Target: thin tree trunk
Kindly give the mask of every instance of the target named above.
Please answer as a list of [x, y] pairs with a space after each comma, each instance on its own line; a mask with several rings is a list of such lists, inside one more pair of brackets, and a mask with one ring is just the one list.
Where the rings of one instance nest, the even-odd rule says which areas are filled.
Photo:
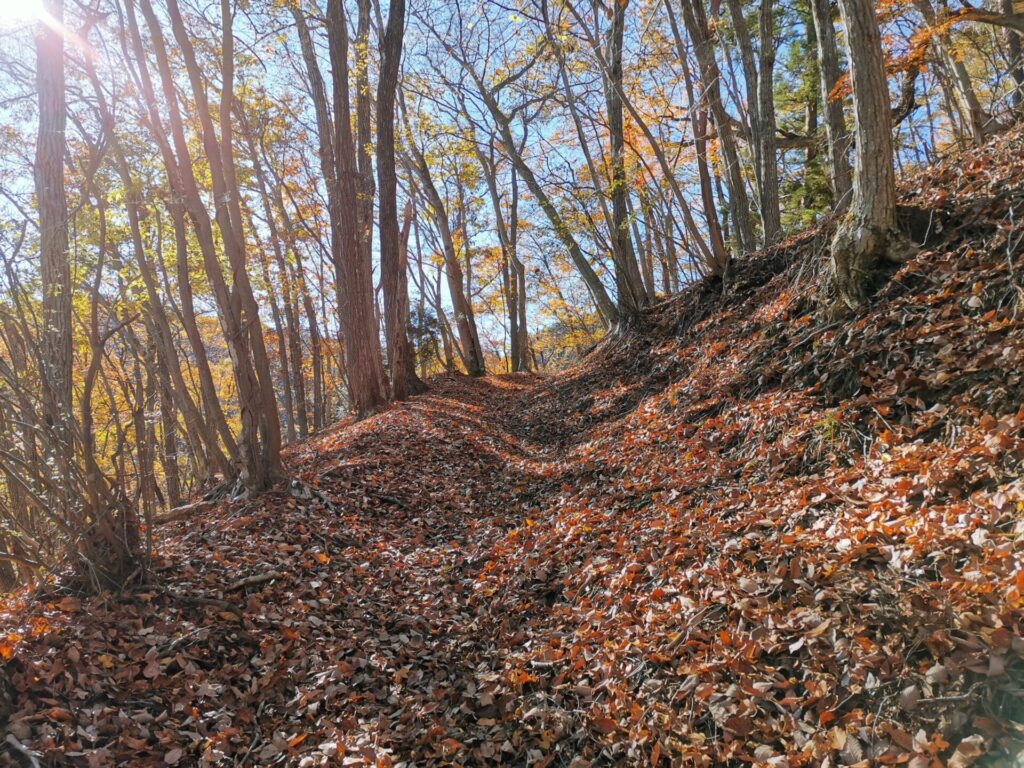
[[206, 96], [205, 87], [189, 34], [184, 25], [176, 0], [169, 0], [167, 6], [175, 38], [185, 62], [201, 130], [204, 152], [209, 164], [218, 229], [232, 270], [233, 286], [229, 291], [216, 250], [212, 225], [192, 171], [191, 157], [177, 105], [177, 93], [159, 21], [148, 0], [142, 0], [142, 9], [148, 23], [167, 102], [169, 119], [178, 156], [178, 172], [183, 183], [184, 201], [193, 221], [230, 354], [240, 405], [241, 431], [238, 442], [242, 481], [249, 492], [265, 489], [283, 473], [280, 460], [280, 427], [258, 311], [246, 271], [244, 247], [241, 237], [240, 214], [230, 146], [230, 119], [233, 61], [231, 54], [233, 39], [230, 29], [230, 11], [225, 0], [221, 5], [224, 88], [221, 99], [221, 137], [218, 141]]
[[475, 317], [470, 299], [465, 292], [465, 277], [458, 257], [445, 206], [433, 181], [425, 158], [417, 147], [411, 145], [412, 162], [441, 242], [449, 291], [459, 335], [460, 349], [468, 374], [472, 376], [485, 375], [485, 364], [482, 350], [479, 346]]
[[684, 24], [694, 42], [705, 97], [714, 120], [726, 167], [726, 178], [729, 191], [729, 203], [737, 239], [738, 248], [742, 252], [752, 251], [757, 247], [750, 219], [750, 206], [743, 180], [738, 151], [731, 120], [725, 109], [721, 93], [721, 74], [716, 60], [705, 11], [702, 0], [679, 0], [682, 8]]
[[[941, 61], [945, 72], [949, 78], [949, 86], [954, 96], [956, 105], [973, 143], [977, 146], [985, 141], [985, 126], [987, 118], [971, 82], [965, 64], [950, 52], [949, 33], [943, 29], [930, 39], [932, 47]], [[930, 0], [913, 0], [929, 27], [938, 27], [940, 21]]]
[[817, 45], [821, 102], [824, 112], [830, 175], [835, 211], [842, 212], [849, 204], [852, 185], [852, 174], [848, 158], [849, 142], [841, 97], [832, 93], [841, 76], [838, 50], [830, 0], [809, 0], [811, 7]]
[[[34, 177], [39, 221], [42, 302], [40, 340], [40, 374], [43, 390], [43, 416], [49, 428], [48, 458], [56, 470], [55, 487], [59, 490], [52, 500], [64, 522], [75, 521], [79, 538], [74, 543], [102, 581], [94, 586], [107, 586], [106, 581], [120, 587], [141, 566], [137, 546], [139, 529], [133, 510], [126, 505], [108, 504], [95, 492], [82, 499], [73, 498], [71, 469], [76, 451], [72, 405], [72, 292], [68, 243], [68, 213], [64, 182], [66, 111], [63, 15], [63, 0], [44, 0], [43, 7], [51, 23], [40, 23], [36, 39], [36, 82], [39, 110], [39, 126]], [[87, 467], [96, 468], [91, 443], [82, 447]], [[94, 360], [98, 359], [100, 340], [94, 337], [91, 344]], [[105, 249], [105, 216], [101, 216], [103, 229], [101, 248]], [[87, 470], [95, 480], [94, 491], [101, 481], [93, 470]], [[86, 396], [91, 396], [91, 385], [87, 381]], [[85, 515], [76, 508], [86, 503]], [[98, 295], [93, 295], [94, 313]]]
[[42, 290], [41, 333], [40, 341], [42, 369], [43, 406], [45, 418], [60, 444], [55, 450], [70, 452], [72, 433], [70, 421], [72, 394], [72, 299], [67, 227], [67, 205], [64, 182], [64, 163], [66, 116], [64, 46], [60, 24], [63, 17], [63, 0], [44, 0], [44, 10], [55, 20], [53, 24], [39, 23], [37, 37], [36, 84], [39, 107], [39, 125], [35, 164], [35, 187], [39, 219], [40, 255]]
[[377, 89], [377, 145], [376, 150], [379, 196], [381, 282], [384, 294], [387, 355], [390, 368], [392, 393], [395, 400], [403, 400], [426, 389], [424, 383], [416, 376], [408, 333], [409, 304], [406, 247], [411, 211], [407, 210], [404, 237], [399, 228], [397, 202], [397, 180], [395, 156], [395, 99], [403, 44], [405, 21], [405, 0], [392, 0], [381, 48], [381, 68]]
[[611, 237], [616, 268], [615, 275], [620, 322], [631, 322], [648, 302], [630, 232], [628, 202], [629, 191], [625, 165], [625, 150], [623, 104], [623, 48], [626, 11], [630, 0], [617, 0], [612, 3], [611, 20], [606, 39], [608, 70], [605, 74], [605, 94], [610, 144], [612, 219]]
[[709, 167], [707, 145], [707, 131], [708, 121], [707, 110], [698, 106], [699, 102], [696, 96], [688, 57], [673, 9], [671, 0], [666, 0], [665, 5], [676, 46], [676, 50], [684, 78], [687, 95], [687, 102], [696, 115], [692, 125], [702, 203], [713, 257], [717, 263], [728, 264], [728, 257], [723, 234], [715, 204], [713, 186]]
[[760, 158], [761, 166], [761, 208], [764, 242], [766, 246], [774, 245], [782, 235], [779, 189], [778, 155], [776, 137], [776, 115], [774, 103], [774, 71], [776, 59], [776, 46], [774, 26], [774, 8], [772, 0], [761, 0], [759, 8], [759, 63], [757, 83], [757, 98], [759, 103], [760, 133], [757, 141], [761, 146]]
[[[1022, 51], [1021, 33], [1007, 26], [1004, 31], [1010, 73], [1014, 83], [1014, 91], [1012, 97], [1012, 103], [1018, 114], [1024, 114], [1024, 55]], [[1014, 0], [1001, 0], [1000, 7], [1004, 15], [1008, 16], [1014, 14]]]

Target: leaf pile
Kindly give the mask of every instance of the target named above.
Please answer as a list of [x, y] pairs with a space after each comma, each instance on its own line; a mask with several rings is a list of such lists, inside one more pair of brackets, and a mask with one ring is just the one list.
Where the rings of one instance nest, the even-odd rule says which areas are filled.
[[814, 306], [830, 223], [738, 265], [730, 292], [704, 283], [650, 311], [647, 332], [608, 341], [574, 369], [551, 379], [528, 376], [436, 380], [430, 393], [358, 424], [342, 424], [291, 450], [292, 486], [251, 500], [228, 503], [159, 531], [159, 569], [154, 586], [130, 594], [83, 599], [59, 592], [13, 598], [3, 607], [0, 658], [18, 696], [7, 727], [16, 740], [51, 765], [565, 765], [956, 766], [1008, 764], [1024, 739], [1024, 482], [1024, 262], [1024, 138], [1016, 132], [977, 152], [951, 159], [910, 184], [904, 197], [922, 250], [884, 285], [865, 313], [825, 323]]

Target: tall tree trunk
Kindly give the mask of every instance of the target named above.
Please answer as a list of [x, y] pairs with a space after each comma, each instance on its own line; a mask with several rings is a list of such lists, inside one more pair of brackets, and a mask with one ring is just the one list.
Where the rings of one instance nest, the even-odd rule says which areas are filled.
[[524, 158], [512, 134], [510, 116], [503, 111], [494, 93], [469, 61], [459, 57], [454, 48], [445, 41], [440, 40], [449, 54], [454, 57], [473, 81], [485, 106], [497, 126], [498, 134], [507, 157], [538, 203], [548, 219], [556, 236], [566, 249], [589, 292], [603, 324], [607, 327], [614, 327], [618, 321], [618, 310], [597, 274], [584, 255], [576, 239]]
[[178, 417], [171, 382], [166, 370], [166, 364], [163, 360], [158, 349], [157, 370], [159, 377], [159, 406], [161, 421], [161, 463], [164, 475], [167, 505], [172, 508], [179, 506], [182, 502], [183, 497], [181, 477], [178, 461]]
[[666, 0], [665, 5], [684, 78], [688, 104], [695, 115], [692, 126], [703, 210], [708, 231], [711, 249], [715, 263], [728, 264], [728, 254], [725, 247], [724, 237], [715, 204], [714, 193], [709, 166], [707, 146], [707, 136], [708, 118], [707, 111], [696, 97], [690, 65], [671, 0]]
[[289, 440], [294, 441], [296, 436], [304, 438], [308, 433], [300, 335], [301, 331], [295, 305], [295, 290], [286, 257], [288, 245], [278, 226], [272, 206], [275, 197], [271, 195], [253, 130], [243, 110], [238, 109], [239, 117], [254, 176], [258, 185], [260, 202], [270, 235], [271, 246], [281, 285], [281, 306], [279, 306], [266, 259], [261, 260], [262, 271], [271, 303], [272, 315], [278, 335], [278, 351], [284, 386], [283, 394]]
[[888, 87], [879, 28], [871, 0], [839, 0], [845, 30], [853, 92], [855, 157], [852, 203], [833, 240], [831, 249], [836, 290], [841, 301], [852, 308], [863, 302], [877, 264], [881, 259], [893, 257], [897, 234], [895, 177], [893, 167], [893, 141]]
[[[293, 391], [285, 323], [281, 306], [270, 270], [269, 260], [264, 256], [258, 258], [271, 312], [271, 319], [276, 339], [278, 362], [281, 373], [280, 379], [282, 386], [283, 410], [285, 417], [285, 429], [288, 442], [294, 442], [297, 438]], [[280, 244], [272, 233], [273, 247], [280, 249]], [[250, 222], [250, 229], [255, 230], [255, 226]]]
[[[800, 204], [802, 209], [811, 211], [815, 208], [816, 202], [812, 184], [820, 145], [813, 139], [817, 136], [819, 119], [819, 100], [815, 91], [817, 72], [816, 61], [811, 61], [812, 72], [802, 78], [802, 89], [807, 96], [804, 115], [804, 135], [811, 138], [804, 152], [803, 187]], [[815, 29], [812, 22], [801, 14], [805, 24], [805, 55], [812, 57], [816, 56], [817, 47]]]
[[767, 247], [776, 243], [782, 234], [779, 189], [779, 176], [776, 134], [776, 115], [774, 101], [774, 71], [776, 59], [776, 47], [774, 25], [774, 5], [772, 0], [761, 0], [759, 8], [759, 63], [757, 83], [757, 98], [759, 105], [760, 131], [757, 140], [761, 147], [760, 155], [761, 169], [761, 210], [764, 242]]
[[715, 123], [726, 167], [726, 181], [729, 193], [729, 204], [736, 234], [738, 249], [742, 252], [752, 251], [757, 247], [750, 218], [750, 208], [739, 159], [739, 155], [730, 117], [725, 109], [721, 93], [721, 74], [716, 60], [703, 0], [680, 0], [684, 23], [694, 44], [704, 90], [704, 95]]
[[465, 277], [458, 256], [444, 203], [432, 179], [429, 168], [421, 151], [410, 145], [414, 167], [441, 242], [448, 288], [459, 336], [460, 350], [468, 375], [480, 376], [485, 374], [485, 363], [482, 350], [479, 345], [475, 316], [470, 298], [465, 291]]
[[[525, 313], [525, 268], [518, 256], [518, 177], [515, 172], [511, 172], [509, 216], [505, 216], [498, 188], [497, 163], [494, 156], [494, 149], [497, 138], [492, 131], [484, 145], [477, 141], [475, 127], [470, 120], [470, 127], [473, 149], [489, 192], [498, 237], [502, 250], [506, 300], [509, 324], [511, 372], [517, 372], [528, 368], [525, 352], [528, 342]], [[488, 145], [490, 154], [485, 154], [481, 148]]]
[[[71, 409], [72, 405], [72, 301], [67, 226], [67, 204], [64, 182], [64, 167], [66, 111], [64, 48], [61, 24], [63, 17], [63, 0], [45, 0], [44, 9], [54, 20], [52, 24], [39, 22], [36, 40], [36, 81], [39, 109], [38, 135], [35, 162], [35, 184], [39, 221], [42, 304], [40, 340], [44, 416], [58, 443], [54, 446], [58, 465], [66, 462], [72, 447]], [[69, 491], [63, 478], [64, 492]]]
[[381, 48], [381, 66], [377, 89], [377, 141], [376, 152], [379, 196], [381, 281], [385, 306], [385, 332], [393, 398], [400, 401], [425, 390], [425, 385], [415, 374], [412, 351], [407, 332], [409, 313], [408, 279], [403, 238], [399, 228], [397, 202], [397, 183], [394, 130], [396, 91], [402, 53], [405, 22], [405, 0], [392, 0]]
[[842, 99], [837, 95], [833, 95], [833, 90], [841, 77], [839, 56], [830, 0], [810, 0], [818, 52], [819, 75], [822, 107], [824, 112], [830, 175], [835, 209], [841, 213], [849, 204], [852, 185], [852, 175], [848, 157], [849, 141], [845, 121]]
[[[218, 170], [222, 176], [223, 193], [226, 197], [226, 216], [217, 217], [232, 268], [233, 288], [238, 294], [243, 327], [247, 335], [256, 380], [254, 397], [258, 432], [258, 457], [243, 475], [249, 491], [262, 491], [284, 474], [281, 458], [281, 429], [273, 379], [259, 311], [247, 272], [245, 237], [241, 209], [241, 194], [236, 175], [233, 138], [234, 84], [234, 45], [232, 0], [221, 0], [221, 15], [222, 83], [219, 108], [220, 154], [219, 163], [210, 163], [216, 190]], [[198, 104], [201, 119], [204, 112], [205, 94]], [[184, 51], [187, 64], [195, 61], [188, 51]], [[225, 235], [225, 223], [230, 234]], [[195, 88], [196, 79], [190, 75]]]
[[[985, 126], [987, 118], [971, 82], [969, 74], [963, 61], [951, 53], [948, 31], [942, 30], [931, 38], [931, 44], [942, 64], [942, 69], [949, 79], [948, 85], [955, 98], [956, 106], [973, 143], [977, 146], [985, 141]], [[941, 22], [930, 0], [913, 0], [929, 27], [937, 27]]]
[[684, 226], [692, 241], [693, 248], [699, 255], [699, 261], [713, 274], [722, 274], [726, 271], [728, 264], [717, 259], [705, 241], [703, 234], [697, 227], [688, 202], [676, 177], [675, 169], [666, 156], [665, 149], [619, 83], [610, 76], [611, 68], [597, 38], [591, 32], [585, 21], [572, 3], [568, 3], [565, 7], [577, 20], [584, 32], [606, 79], [606, 83], [614, 86], [618, 92], [618, 97], [632, 119], [634, 124], [641, 132], [660, 167], [663, 175], [682, 214]]
[[[317, 124], [319, 166], [326, 186], [328, 199], [328, 211], [331, 233], [331, 254], [335, 275], [334, 287], [338, 306], [339, 322], [344, 311], [345, 293], [340, 265], [342, 260], [341, 249], [343, 224], [340, 217], [341, 207], [337, 199], [339, 186], [336, 177], [338, 167], [335, 156], [335, 126], [329, 111], [326, 86], [320, 70], [317, 55], [305, 15], [298, 5], [291, 6], [305, 66]], [[323, 374], [325, 370], [321, 348], [318, 344], [313, 347], [314, 363], [314, 428], [318, 429], [325, 425], [328, 411], [326, 387]], [[304, 288], [303, 301], [308, 320], [314, 316], [307, 301], [309, 291]], [[320, 365], [319, 388], [316, 373], [318, 361]], [[344, 322], [340, 322], [343, 337]]]
[[239, 399], [241, 427], [238, 442], [240, 477], [248, 493], [263, 490], [283, 474], [280, 457], [280, 426], [259, 315], [247, 273], [237, 182], [234, 177], [230, 119], [233, 83], [233, 35], [231, 31], [231, 11], [227, 0], [221, 2], [223, 84], [220, 109], [221, 137], [217, 137], [203, 79], [189, 32], [185, 26], [176, 0], [168, 0], [167, 8], [176, 42], [185, 62], [211, 178], [216, 221], [225, 254], [232, 271], [232, 287], [228, 287], [217, 252], [211, 221], [192, 170], [191, 155], [179, 112], [177, 92], [159, 20], [149, 0], [142, 0], [142, 9], [148, 23], [168, 107], [168, 116], [178, 156], [178, 173], [183, 184], [184, 201], [195, 226], [204, 264], [218, 307], [218, 313], [227, 343]]
[[[80, 539], [73, 543], [91, 566], [98, 579], [95, 586], [123, 585], [139, 566], [138, 523], [133, 509], [126, 504], [106, 504], [107, 497], [88, 493], [81, 499], [72, 491], [72, 467], [77, 447], [88, 453], [85, 463], [98, 488], [101, 480], [88, 468], [96, 466], [91, 443], [76, 446], [74, 417], [72, 410], [72, 292], [68, 243], [68, 213], [64, 182], [65, 129], [67, 121], [65, 83], [63, 0], [44, 0], [43, 8], [50, 20], [39, 25], [36, 40], [36, 81], [39, 116], [34, 178], [39, 220], [42, 304], [40, 338], [40, 377], [43, 389], [42, 413], [50, 431], [47, 442], [50, 460], [57, 473], [53, 487], [58, 488], [53, 502], [65, 522], [75, 521]], [[92, 338], [93, 361], [99, 358], [97, 331]], [[105, 249], [105, 215], [101, 216], [101, 248]], [[93, 320], [99, 298], [97, 284], [93, 299]], [[92, 387], [86, 386], [87, 398]]]
[[638, 316], [648, 299], [643, 284], [630, 232], [628, 201], [629, 190], [625, 166], [625, 153], [623, 99], [623, 48], [626, 11], [630, 0], [616, 0], [612, 3], [611, 22], [607, 33], [606, 48], [608, 70], [605, 74], [605, 94], [610, 144], [612, 221], [611, 241], [614, 260], [618, 310], [621, 322], [629, 323]]
[[341, 323], [345, 338], [345, 364], [352, 407], [358, 416], [367, 416], [382, 407], [387, 401], [379, 332], [374, 309], [374, 290], [372, 276], [372, 264], [366, 257], [367, 253], [360, 243], [359, 173], [356, 149], [351, 127], [351, 113], [349, 97], [348, 32], [341, 0], [328, 0], [328, 41], [333, 83], [335, 186], [332, 203], [340, 230], [333, 239], [332, 252], [343, 288]]
[[369, 80], [369, 48], [371, 13], [371, 0], [357, 0], [357, 24], [354, 55], [355, 63], [354, 81], [355, 91], [357, 168], [359, 177], [358, 191], [359, 229], [359, 242], [363, 252], [362, 261], [372, 264], [373, 244], [373, 223], [375, 188], [373, 164], [372, 122], [371, 118], [372, 108]]
[[[741, 0], [727, 0], [739, 49], [747, 99], [747, 111], [749, 118], [750, 144], [753, 157], [755, 184], [762, 223], [764, 243], [769, 246], [779, 236], [780, 216], [778, 196], [778, 175], [775, 152], [774, 106], [772, 89], [775, 52], [771, 0], [761, 0], [759, 7], [759, 46], [756, 52], [745, 16]], [[765, 39], [770, 41], [766, 47]]]
[[[1004, 29], [1007, 54], [1009, 62], [1009, 70], [1014, 83], [1014, 90], [1012, 101], [1015, 109], [1019, 116], [1024, 116], [1024, 56], [1022, 52], [1021, 33], [1008, 27]], [[1000, 5], [1003, 14], [1008, 16], [1014, 14], [1014, 0], [1001, 0]]]
[[[196, 320], [188, 261], [188, 249], [186, 225], [186, 198], [195, 185], [190, 166], [187, 167], [187, 178], [180, 168], [158, 112], [155, 91], [146, 61], [147, 50], [143, 43], [136, 16], [133, 1], [125, 4], [127, 22], [150, 128], [160, 150], [168, 180], [169, 193], [166, 206], [172, 220], [175, 241], [178, 290], [182, 323], [191, 346], [200, 383], [200, 392], [207, 419], [223, 442], [228, 457], [222, 470], [229, 481], [234, 479], [233, 463], [237, 460], [237, 445], [225, 417], [218, 398], [204, 343]], [[158, 30], [154, 32], [152, 48], [156, 50], [158, 66], [163, 62], [163, 39]], [[174, 113], [177, 109], [177, 94], [171, 91], [173, 98], [168, 100], [172, 132], [176, 126]], [[174, 133], [177, 148], [186, 147], [184, 137]], [[197, 238], [202, 237], [203, 228], [197, 226]], [[166, 87], [165, 70], [161, 70], [161, 79]]]

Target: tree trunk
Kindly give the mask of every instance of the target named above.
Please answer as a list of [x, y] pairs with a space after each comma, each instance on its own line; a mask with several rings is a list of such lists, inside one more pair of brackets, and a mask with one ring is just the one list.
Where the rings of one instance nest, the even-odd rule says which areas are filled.
[[[820, 145], [815, 141], [810, 141], [804, 151], [803, 187], [800, 204], [803, 211], [814, 211], [812, 221], [817, 219], [816, 206], [817, 202], [814, 187], [815, 168]], [[813, 139], [817, 136], [819, 119], [819, 100], [815, 91], [815, 82], [816, 72], [812, 72], [809, 76], [805, 74], [802, 80], [802, 89], [807, 96], [804, 115], [804, 135]], [[805, 56], [812, 57], [816, 55], [817, 46], [814, 25], [803, 16], [805, 25]], [[812, 59], [811, 70], [817, 70]]]
[[761, 208], [764, 244], [768, 246], [775, 244], [782, 234], [779, 189], [779, 177], [776, 136], [776, 118], [774, 102], [774, 72], [776, 57], [773, 4], [772, 0], [761, 0], [759, 11], [759, 64], [757, 86], [757, 97], [759, 104], [760, 132], [757, 141], [760, 145], [761, 179]]
[[211, 221], [192, 171], [191, 157], [177, 105], [177, 93], [158, 17], [148, 0], [143, 0], [142, 8], [150, 28], [168, 106], [168, 114], [178, 156], [178, 172], [183, 182], [184, 202], [195, 225], [205, 267], [218, 307], [218, 315], [226, 338], [238, 393], [241, 427], [238, 442], [240, 477], [247, 491], [253, 494], [268, 487], [283, 474], [280, 456], [280, 425], [258, 309], [248, 277], [237, 182], [235, 178], [230, 122], [233, 82], [233, 35], [231, 31], [231, 11], [227, 0], [221, 2], [223, 84], [220, 108], [221, 135], [218, 140], [207, 96], [204, 78], [198, 64], [191, 37], [183, 22], [177, 0], [168, 0], [167, 9], [176, 42], [184, 60], [192, 92], [205, 157], [208, 161], [218, 230], [232, 273], [232, 287], [228, 287], [217, 252]]
[[485, 375], [485, 363], [482, 350], [479, 346], [475, 316], [470, 299], [465, 293], [465, 277], [459, 260], [444, 203], [433, 181], [425, 159], [418, 148], [411, 147], [415, 167], [429, 209], [440, 239], [450, 297], [458, 331], [460, 349], [467, 372], [471, 376]]
[[510, 124], [512, 120], [502, 109], [494, 93], [469, 62], [458, 57], [451, 45], [441, 40], [446, 49], [459, 63], [473, 81], [484, 104], [498, 128], [498, 134], [507, 157], [538, 203], [548, 219], [556, 236], [566, 249], [571, 260], [579, 273], [593, 300], [603, 324], [607, 327], [614, 327], [618, 320], [618, 311], [600, 279], [588, 261], [570, 229], [526, 162], [512, 135]]
[[[949, 79], [949, 87], [954, 96], [957, 108], [975, 146], [981, 145], [985, 139], [985, 126], [987, 118], [971, 82], [964, 62], [950, 52], [949, 32], [943, 30], [931, 38], [931, 44], [942, 64], [942, 68]], [[936, 27], [941, 23], [930, 0], [913, 0], [928, 27]]]
[[360, 417], [368, 416], [387, 402], [378, 326], [374, 310], [374, 290], [372, 276], [372, 266], [360, 241], [359, 173], [356, 149], [352, 133], [349, 94], [348, 33], [341, 0], [328, 0], [328, 40], [333, 83], [334, 123], [335, 190], [331, 201], [340, 230], [332, 240], [332, 252], [343, 289], [341, 313], [341, 323], [345, 339], [345, 365], [353, 411]]
[[892, 257], [896, 238], [896, 200], [890, 104], [880, 32], [871, 0], [839, 0], [846, 33], [846, 41], [853, 90], [855, 158], [852, 204], [831, 242], [835, 286], [840, 300], [852, 309], [864, 301], [877, 264], [881, 259]]
[[[708, 113], [705, 107], [696, 108], [699, 103], [696, 95], [690, 66], [671, 1], [666, 0], [665, 6], [684, 78], [688, 104], [692, 105], [696, 111], [692, 126], [703, 210], [708, 230], [711, 249], [715, 262], [724, 265], [728, 264], [728, 254], [725, 247], [724, 237], [715, 204], [714, 193], [708, 160], [707, 141]], [[668, 277], [666, 273], [663, 277], [663, 284]]]
[[276, 222], [271, 202], [278, 199], [279, 193], [271, 195], [261, 159], [261, 153], [257, 148], [257, 139], [243, 110], [239, 110], [241, 123], [252, 166], [252, 170], [258, 185], [260, 200], [269, 231], [272, 249], [280, 280], [284, 322], [281, 321], [282, 312], [278, 305], [267, 263], [263, 260], [262, 269], [271, 303], [273, 317], [278, 334], [280, 365], [284, 382], [285, 411], [288, 417], [287, 427], [289, 440], [294, 441], [296, 437], [305, 438], [308, 433], [301, 345], [301, 328], [298, 320], [295, 291], [286, 256], [288, 245]]
[[841, 75], [838, 50], [830, 0], [809, 0], [811, 7], [818, 53], [819, 75], [822, 108], [824, 113], [830, 176], [835, 210], [841, 213], [849, 204], [852, 185], [852, 176], [848, 158], [849, 143], [845, 121], [842, 99], [833, 95], [833, 90]]
[[363, 251], [362, 262], [372, 264], [373, 252], [373, 224], [375, 185], [372, 158], [372, 107], [369, 80], [369, 46], [371, 11], [371, 0], [357, 0], [357, 24], [354, 56], [355, 70], [354, 74], [356, 123], [356, 147], [358, 175], [359, 244]]
[[746, 90], [750, 130], [750, 142], [754, 163], [755, 183], [762, 222], [764, 244], [769, 245], [776, 241], [781, 232], [781, 217], [779, 203], [775, 132], [775, 116], [773, 90], [775, 56], [773, 6], [772, 0], [761, 0], [759, 7], [759, 47], [756, 53], [740, 0], [729, 0], [728, 4], [739, 48]]
[[726, 167], [726, 181], [728, 186], [730, 210], [735, 228], [738, 248], [740, 252], [752, 251], [757, 247], [750, 219], [750, 207], [739, 160], [739, 155], [731, 120], [725, 109], [721, 93], [721, 77], [710, 34], [703, 0], [679, 0], [682, 9], [684, 24], [693, 40], [704, 89], [704, 95], [715, 123]]
[[[137, 519], [128, 504], [106, 505], [106, 497], [87, 493], [83, 499], [72, 496], [72, 465], [76, 451], [72, 405], [72, 292], [68, 243], [68, 213], [64, 182], [66, 111], [63, 13], [63, 0], [44, 0], [43, 7], [51, 22], [40, 23], [36, 39], [36, 80], [39, 108], [39, 124], [34, 178], [39, 218], [42, 304], [40, 339], [40, 374], [43, 390], [42, 412], [50, 431], [47, 439], [49, 456], [56, 471], [53, 502], [65, 522], [75, 521], [79, 538], [72, 543], [95, 571], [94, 586], [122, 586], [139, 566]], [[88, 448], [87, 468], [95, 463], [90, 445], [77, 447]], [[98, 340], [94, 335], [91, 346], [96, 360]], [[100, 297], [93, 295], [94, 308]]]
[[40, 337], [44, 416], [60, 444], [56, 451], [70, 451], [72, 432], [70, 421], [72, 402], [72, 299], [67, 227], [67, 205], [64, 182], [65, 129], [66, 125], [64, 46], [60, 25], [63, 18], [63, 0], [45, 0], [44, 9], [55, 20], [53, 24], [39, 23], [36, 41], [37, 49], [36, 83], [39, 107], [39, 125], [35, 165], [35, 186], [39, 218], [42, 307]]
[[[395, 99], [403, 45], [405, 21], [405, 0], [392, 0], [381, 48], [381, 66], [377, 89], [377, 142], [376, 151], [379, 197], [381, 282], [384, 294], [387, 355], [390, 370], [393, 399], [400, 401], [425, 390], [425, 386], [415, 373], [412, 351], [408, 336], [409, 303], [407, 266], [403, 244], [408, 235], [408, 223], [403, 238], [399, 228], [397, 204], [397, 180], [395, 156]], [[406, 211], [407, 223], [411, 213]]]
[[608, 70], [605, 74], [605, 93], [610, 145], [612, 221], [611, 241], [614, 260], [618, 310], [621, 322], [629, 323], [637, 317], [648, 301], [630, 233], [628, 202], [629, 191], [625, 165], [624, 118], [622, 93], [623, 83], [623, 48], [626, 11], [630, 0], [616, 0], [612, 5], [612, 16], [606, 39]]

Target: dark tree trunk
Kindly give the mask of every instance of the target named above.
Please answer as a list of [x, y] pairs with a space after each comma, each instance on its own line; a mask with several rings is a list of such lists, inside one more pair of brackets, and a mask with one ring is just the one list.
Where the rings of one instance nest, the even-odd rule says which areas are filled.
[[40, 23], [37, 36], [37, 59], [36, 80], [39, 108], [39, 124], [35, 166], [35, 186], [39, 219], [41, 278], [42, 282], [41, 351], [44, 416], [62, 446], [56, 450], [71, 451], [72, 308], [70, 262], [68, 253], [67, 208], [64, 180], [65, 129], [66, 123], [64, 46], [60, 26], [63, 15], [63, 0], [44, 0], [45, 11], [56, 20], [53, 25]]
[[618, 309], [620, 322], [629, 322], [637, 317], [648, 301], [630, 233], [628, 202], [629, 191], [625, 166], [624, 124], [622, 90], [623, 80], [623, 47], [626, 12], [629, 0], [617, 0], [612, 3], [611, 22], [607, 33], [606, 52], [608, 71], [605, 76], [605, 94], [610, 142], [612, 225], [610, 234], [614, 259]]
[[372, 278], [372, 266], [360, 241], [359, 172], [356, 147], [352, 133], [349, 94], [348, 33], [341, 0], [328, 0], [328, 40], [333, 82], [335, 187], [330, 203], [335, 210], [334, 217], [340, 227], [332, 241], [332, 252], [343, 289], [341, 323], [345, 339], [345, 364], [353, 410], [361, 417], [369, 415], [384, 405], [388, 399], [385, 383], [378, 326], [374, 309], [374, 290]]
[[408, 226], [404, 237], [399, 228], [397, 204], [397, 180], [395, 154], [395, 110], [396, 92], [402, 52], [405, 21], [405, 0], [392, 0], [381, 48], [381, 66], [377, 90], [377, 142], [376, 151], [378, 180], [381, 276], [385, 307], [385, 327], [388, 363], [390, 367], [392, 394], [395, 400], [404, 400], [410, 395], [425, 391], [425, 386], [415, 373], [412, 351], [408, 336], [409, 300], [405, 241], [408, 235]]

